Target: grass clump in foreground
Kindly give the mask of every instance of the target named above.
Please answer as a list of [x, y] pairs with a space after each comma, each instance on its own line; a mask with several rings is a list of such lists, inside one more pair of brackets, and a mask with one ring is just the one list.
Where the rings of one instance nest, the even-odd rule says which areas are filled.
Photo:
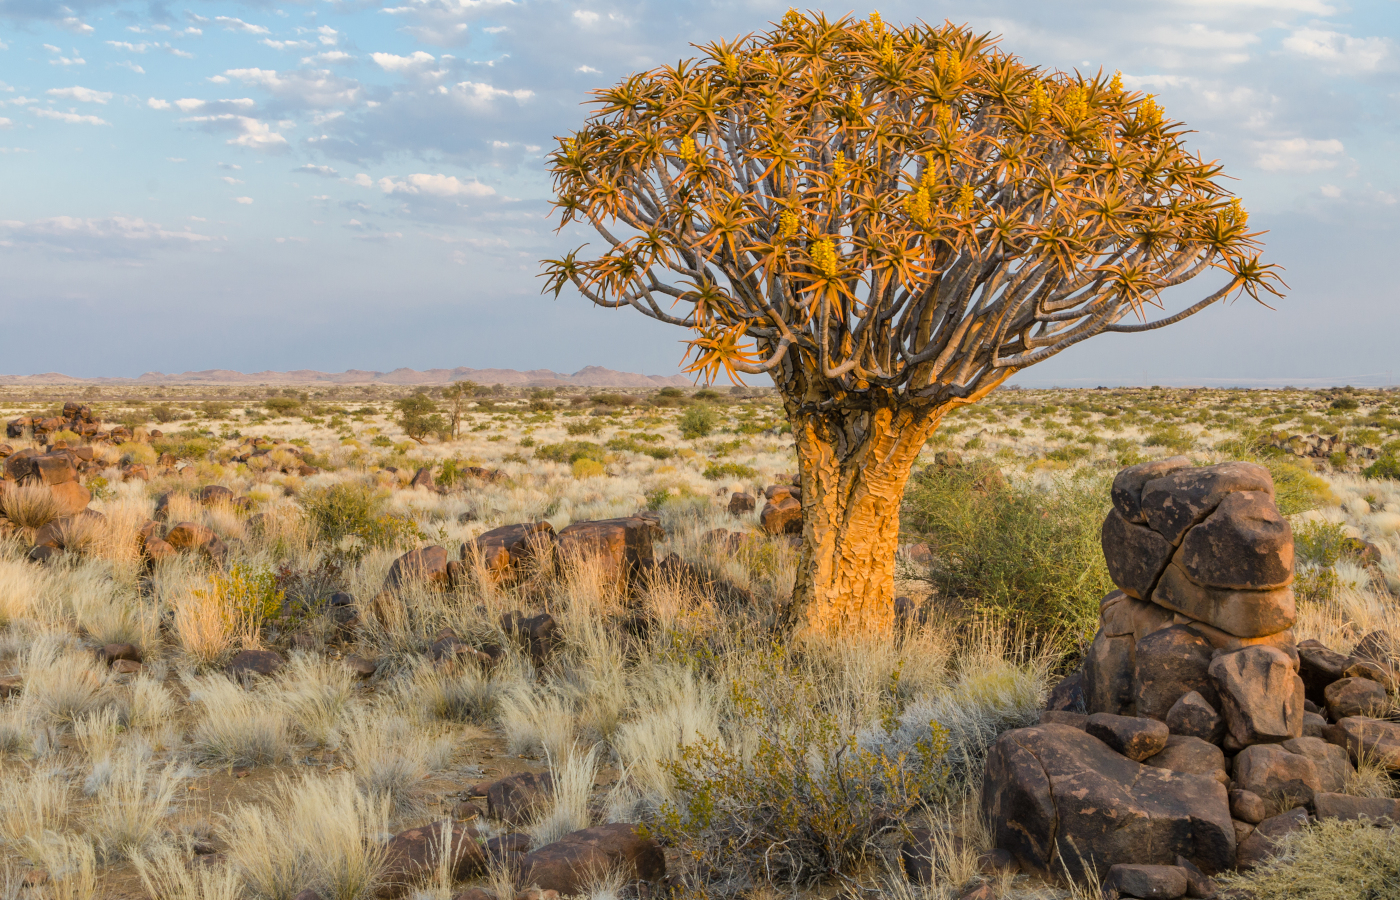
[[1400, 826], [1377, 827], [1368, 821], [1323, 820], [1312, 826], [1287, 835], [1282, 840], [1282, 852], [1276, 859], [1246, 874], [1220, 876], [1221, 887], [1242, 890], [1247, 896], [1271, 900], [1378, 900], [1400, 896]]

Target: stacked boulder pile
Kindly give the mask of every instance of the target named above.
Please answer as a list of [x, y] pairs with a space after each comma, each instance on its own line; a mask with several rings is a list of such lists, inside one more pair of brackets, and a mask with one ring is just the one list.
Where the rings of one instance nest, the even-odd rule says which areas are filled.
[[1296, 644], [1292, 530], [1275, 505], [1272, 479], [1266, 468], [1245, 462], [1198, 467], [1179, 457], [1130, 467], [1117, 475], [1101, 539], [1109, 573], [1118, 588], [1100, 602], [1099, 628], [1081, 671], [1058, 685], [1038, 726], [1005, 732], [990, 748], [981, 802], [996, 843], [1026, 869], [1083, 881], [1092, 871], [1121, 897], [1209, 897], [1209, 875], [1233, 868], [1248, 869], [1272, 857], [1280, 837], [1316, 818], [1367, 818], [1383, 824], [1400, 823], [1400, 801], [1345, 794], [1361, 755], [1400, 773], [1400, 725], [1386, 720], [1398, 661], [1385, 634], [1368, 635], [1348, 658], [1310, 640]]
[[54, 500], [60, 516], [74, 516], [86, 509], [91, 500], [90, 491], [78, 481], [80, 473], [86, 469], [92, 460], [91, 448], [69, 449], [65, 447], [41, 453], [29, 447], [4, 456], [3, 481], [17, 484], [40, 486], [46, 488]]
[[70, 432], [90, 443], [120, 443], [132, 440], [134, 436], [129, 428], [119, 425], [104, 430], [101, 420], [95, 417], [90, 407], [77, 402], [69, 401], [64, 404], [61, 416], [46, 417], [38, 416], [25, 416], [10, 420], [7, 424], [6, 431], [7, 438], [21, 439], [27, 431], [36, 442], [47, 445], [55, 442], [55, 436], [62, 432]]

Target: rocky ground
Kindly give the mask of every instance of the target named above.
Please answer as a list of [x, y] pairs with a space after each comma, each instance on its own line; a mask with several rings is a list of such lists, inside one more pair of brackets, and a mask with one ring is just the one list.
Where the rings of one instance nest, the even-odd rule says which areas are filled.
[[[456, 404], [458, 435], [407, 437], [390, 388], [101, 387], [77, 398], [28, 386], [0, 389], [5, 477], [0, 524], [0, 833], [7, 897], [496, 897], [552, 891], [608, 897], [680, 893], [1024, 897], [1090, 896], [1103, 883], [1122, 896], [1200, 896], [1207, 891], [1311, 890], [1296, 873], [1345, 844], [1361, 882], [1396, 871], [1394, 720], [1400, 503], [1397, 394], [1359, 391], [1004, 391], [951, 419], [928, 449], [911, 493], [963, 477], [977, 498], [1028, 498], [1033, 509], [1082, 496], [1078, 577], [1054, 582], [1055, 628], [1038, 624], [1024, 580], [993, 606], [994, 583], [956, 533], [912, 514], [901, 559], [900, 635], [874, 646], [774, 644], [769, 630], [792, 585], [802, 500], [790, 441], [772, 392], [482, 390]], [[1125, 831], [1063, 804], [1069, 782], [1142, 826]], [[1050, 557], [1015, 561], [1016, 578], [1064, 563]], [[433, 397], [438, 431], [451, 426], [453, 401]]]

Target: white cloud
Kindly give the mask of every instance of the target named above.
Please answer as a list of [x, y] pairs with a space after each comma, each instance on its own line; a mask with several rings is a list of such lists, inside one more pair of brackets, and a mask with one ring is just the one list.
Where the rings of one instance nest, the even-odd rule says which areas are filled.
[[329, 26], [320, 26], [317, 30], [319, 37], [319, 41], [324, 45], [333, 46], [337, 43], [339, 31]]
[[1389, 38], [1379, 37], [1355, 38], [1338, 32], [1316, 28], [1303, 28], [1293, 31], [1282, 43], [1283, 48], [1295, 54], [1320, 61], [1335, 71], [1358, 72], [1373, 72], [1387, 66], [1393, 51], [1393, 43]]
[[104, 218], [83, 218], [60, 216], [32, 221], [0, 221], [0, 245], [35, 244], [48, 246], [61, 252], [88, 255], [113, 255], [128, 256], [135, 252], [163, 247], [179, 247], [212, 240], [209, 236], [188, 231], [170, 231], [155, 223], [137, 217], [115, 216]]
[[255, 118], [233, 114], [221, 114], [217, 115], [192, 117], [181, 120], [202, 124], [210, 130], [233, 131], [237, 134], [228, 140], [227, 144], [254, 150], [273, 151], [285, 149], [289, 142], [280, 134], [271, 130], [271, 126]]
[[98, 91], [80, 86], [50, 89], [45, 92], [51, 96], [82, 102], [105, 104], [112, 98], [113, 94], [109, 92]]
[[457, 177], [440, 174], [419, 174], [410, 174], [402, 181], [396, 181], [389, 177], [381, 178], [377, 184], [387, 194], [399, 193], [413, 195], [426, 195], [438, 197], [482, 197], [491, 196], [496, 193], [494, 189], [477, 181], [461, 181]]
[[1213, 13], [1223, 13], [1232, 11], [1261, 10], [1269, 12], [1288, 12], [1307, 13], [1326, 17], [1336, 12], [1336, 8], [1323, 0], [1175, 0], [1181, 5], [1201, 7]]
[[145, 43], [134, 44], [130, 42], [109, 40], [105, 42], [112, 47], [130, 52], [139, 53], [145, 53], [148, 48], [153, 45]]
[[1324, 184], [1319, 189], [1321, 194], [1325, 197], [1333, 199], [1340, 197], [1342, 192], [1338, 186], [1328, 184]]
[[170, 49], [170, 53], [180, 58], [189, 59], [194, 59], [195, 57], [193, 53], [174, 48]]
[[575, 10], [573, 13], [573, 19], [580, 25], [584, 27], [590, 27], [594, 25], [598, 22], [600, 17], [598, 13], [586, 10]]
[[574, 70], [579, 73], [601, 74], [600, 70], [587, 65], [580, 65]]
[[321, 53], [309, 57], [305, 57], [301, 60], [303, 64], [320, 64], [320, 65], [341, 63], [349, 61], [354, 59], [353, 55], [343, 51], [336, 50]]
[[238, 18], [225, 16], [215, 16], [214, 21], [222, 25], [226, 30], [252, 34], [270, 34], [269, 28], [248, 23]]
[[317, 175], [324, 177], [337, 177], [339, 173], [334, 169], [328, 166], [320, 165], [307, 164], [291, 170], [294, 172], [298, 172]]
[[49, 60], [51, 65], [60, 65], [64, 66], [81, 65], [86, 65], [85, 59], [78, 57], [71, 58], [61, 56], [56, 59]]
[[482, 29], [485, 33], [492, 34], [504, 33], [510, 30], [507, 26], [490, 26]]
[[294, 70], [282, 72], [257, 68], [227, 70], [224, 75], [264, 88], [284, 99], [295, 101], [306, 107], [318, 109], [356, 103], [363, 88], [357, 82], [332, 75], [329, 70]]
[[1313, 172], [1334, 168], [1339, 161], [1336, 157], [1344, 152], [1342, 141], [1335, 139], [1311, 140], [1303, 138], [1289, 138], [1255, 143], [1259, 153], [1256, 159], [1256, 165], [1266, 171], [1293, 172]]
[[237, 179], [230, 176], [219, 176], [219, 179], [229, 185], [242, 184], [246, 183], [243, 180]]
[[155, 110], [168, 110], [172, 108], [170, 102], [162, 99], [153, 98], [149, 98], [147, 102], [148, 107]]
[[418, 68], [435, 62], [435, 57], [423, 51], [416, 51], [409, 56], [398, 56], [393, 54], [376, 52], [371, 54], [373, 61], [386, 71], [395, 72], [403, 71], [413, 68]]
[[353, 183], [359, 186], [368, 187], [372, 185], [373, 183], [372, 179], [366, 173], [360, 173], [353, 177]]
[[117, 66], [127, 68], [137, 74], [145, 74], [144, 68], [137, 64], [129, 60], [122, 60], [116, 63]]
[[458, 92], [464, 95], [469, 104], [480, 106], [489, 105], [493, 100], [510, 97], [519, 102], [527, 100], [534, 96], [534, 92], [527, 89], [520, 89], [513, 91], [498, 89], [488, 84], [475, 82], [461, 82], [455, 86]]
[[234, 198], [235, 202], [242, 205], [249, 205], [253, 203], [253, 198], [244, 196]]
[[247, 111], [252, 109], [256, 106], [256, 102], [250, 98], [242, 98], [208, 101], [195, 98], [183, 98], [175, 101], [175, 105], [183, 112], [191, 112], [204, 109], [223, 111]]
[[13, 126], [13, 121], [6, 117], [0, 117], [0, 128], [8, 128]]
[[63, 19], [61, 22], [62, 27], [81, 35], [89, 35], [94, 33], [95, 29], [75, 17], [70, 16]]
[[303, 48], [309, 48], [317, 46], [310, 42], [297, 40], [281, 41], [269, 39], [263, 39], [260, 43], [277, 50]]
[[48, 109], [34, 108], [30, 110], [37, 116], [56, 120], [71, 124], [109, 125], [110, 123], [96, 116], [62, 112]]

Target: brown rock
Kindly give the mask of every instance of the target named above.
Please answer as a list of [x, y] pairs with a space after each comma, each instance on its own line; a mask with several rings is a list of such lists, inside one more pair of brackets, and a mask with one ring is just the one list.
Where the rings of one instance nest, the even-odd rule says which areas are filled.
[[1298, 807], [1285, 813], [1263, 820], [1239, 846], [1236, 860], [1237, 868], [1248, 871], [1272, 859], [1278, 853], [1280, 840], [1285, 834], [1307, 827], [1308, 821], [1307, 811]]
[[410, 583], [425, 583], [432, 587], [443, 589], [452, 587], [448, 571], [448, 555], [446, 550], [439, 546], [428, 546], [403, 554], [392, 564], [384, 582], [382, 590], [387, 591], [395, 590]]
[[728, 510], [731, 515], [738, 516], [751, 512], [756, 508], [756, 499], [751, 495], [744, 492], [734, 492], [731, 496], [728, 505]]
[[1014, 874], [1020, 869], [1014, 858], [1008, 851], [998, 848], [994, 848], [979, 855], [976, 861], [977, 872], [985, 876], [996, 877], [1004, 873]]
[[560, 840], [530, 852], [520, 859], [518, 883], [558, 891], [564, 895], [581, 893], [589, 884], [607, 873], [621, 871], [627, 881], [658, 881], [665, 877], [666, 869], [665, 857], [660, 846], [654, 839], [640, 835], [632, 824], [619, 823], [594, 827], [571, 833]]
[[1318, 774], [1318, 790], [1325, 792], [1343, 792], [1348, 782], [1355, 771], [1344, 748], [1329, 743], [1319, 737], [1304, 736], [1286, 741], [1281, 745], [1288, 752], [1306, 757], [1313, 762]]
[[1183, 695], [1194, 692], [1202, 696], [1211, 707], [1217, 706], [1220, 700], [1208, 674], [1212, 656], [1211, 644], [1188, 626], [1174, 625], [1148, 635], [1137, 642], [1135, 653], [1135, 671], [1134, 684], [1137, 715], [1165, 721], [1169, 712]]
[[1239, 591], [1210, 588], [1199, 585], [1189, 579], [1175, 559], [1165, 570], [1152, 594], [1152, 602], [1239, 637], [1252, 638], [1275, 634], [1291, 629], [1298, 617], [1292, 587], [1263, 591]]
[[587, 559], [594, 559], [602, 566], [605, 577], [621, 579], [650, 569], [655, 563], [651, 522], [638, 516], [574, 523], [559, 531], [556, 548], [560, 567], [576, 565]]
[[1185, 896], [1187, 888], [1187, 878], [1185, 870], [1175, 865], [1116, 864], [1111, 866], [1103, 883], [1104, 888], [1115, 892], [1121, 897], [1168, 900], [1176, 900]]
[[1393, 666], [1400, 657], [1400, 649], [1395, 638], [1385, 631], [1374, 631], [1364, 636], [1353, 649], [1352, 655], [1375, 662], [1384, 666]]
[[1280, 650], [1288, 655], [1297, 669], [1297, 651], [1294, 632], [1291, 628], [1274, 634], [1260, 637], [1246, 638], [1233, 635], [1205, 623], [1174, 612], [1174, 624], [1187, 625], [1208, 641], [1214, 650], [1230, 652], [1249, 646], [1269, 646]]
[[1368, 717], [1349, 717], [1325, 728], [1323, 738], [1329, 742], [1344, 747], [1348, 752], [1353, 762], [1364, 756], [1377, 762], [1392, 773], [1400, 772], [1400, 725]]
[[221, 502], [232, 503], [235, 498], [234, 492], [225, 486], [217, 485], [210, 485], [200, 489], [195, 496], [203, 506], [210, 506]]
[[990, 884], [984, 882], [968, 886], [957, 894], [957, 900], [997, 900], [997, 894], [994, 888]]
[[1135, 639], [1130, 635], [1108, 636], [1101, 629], [1096, 636], [1085, 658], [1084, 668], [1085, 708], [1090, 713], [1132, 714], [1135, 710], [1134, 672], [1135, 668]]
[[1253, 744], [1283, 741], [1302, 734], [1303, 696], [1302, 680], [1294, 674], [1288, 658], [1283, 652], [1273, 648], [1256, 646], [1217, 656], [1210, 665], [1209, 672], [1220, 696], [1222, 714], [1226, 723], [1226, 749], [1246, 747]]
[[[475, 540], [475, 546], [490, 577], [497, 582], [508, 580], [519, 574], [524, 563], [531, 560], [543, 563], [551, 562], [555, 537], [553, 526], [546, 521], [504, 526], [485, 532]], [[464, 543], [461, 556], [465, 562], [470, 559], [470, 548]]]
[[1141, 507], [1149, 525], [1174, 545], [1179, 544], [1186, 531], [1212, 513], [1229, 493], [1258, 490], [1273, 498], [1274, 488], [1268, 468], [1252, 463], [1232, 462], [1213, 466], [1182, 468], [1146, 483], [1142, 489]]
[[1252, 791], [1237, 788], [1229, 791], [1229, 798], [1231, 813], [1234, 818], [1255, 825], [1267, 818], [1267, 809], [1264, 799]]
[[415, 488], [424, 488], [430, 490], [434, 489], [435, 487], [431, 466], [425, 466], [417, 469], [411, 481], [409, 486]]
[[770, 535], [802, 533], [802, 506], [801, 501], [787, 494], [783, 494], [778, 498], [767, 502], [760, 514], [760, 524], [763, 530]]
[[1289, 752], [1279, 744], [1260, 744], [1244, 748], [1234, 759], [1234, 780], [1238, 787], [1262, 797], [1270, 807], [1280, 806], [1284, 810], [1311, 804], [1313, 795], [1320, 787], [1320, 781], [1315, 764], [1307, 757]]
[[1160, 575], [1172, 557], [1174, 548], [1165, 538], [1146, 526], [1131, 524], [1115, 509], [1110, 511], [1101, 528], [1101, 545], [1110, 576], [1116, 585], [1129, 596], [1140, 600], [1148, 598]]
[[1231, 821], [1235, 832], [1236, 844], [1237, 847], [1242, 844], [1253, 832], [1256, 826], [1236, 819]]
[[1178, 470], [1191, 467], [1191, 460], [1183, 455], [1171, 458], [1146, 462], [1122, 469], [1114, 478], [1111, 489], [1111, 499], [1114, 507], [1127, 522], [1135, 524], [1144, 524], [1148, 521], [1141, 507], [1142, 491], [1147, 483], [1170, 474]]
[[178, 550], [162, 538], [152, 537], [147, 539], [143, 547], [144, 555], [153, 563], [157, 563], [176, 557]]
[[1353, 656], [1348, 658], [1342, 673], [1342, 678], [1361, 678], [1368, 679], [1382, 685], [1386, 691], [1394, 691], [1396, 687], [1396, 679], [1394, 674], [1389, 668], [1364, 657]]
[[1115, 751], [1134, 761], [1142, 761], [1161, 752], [1166, 747], [1169, 737], [1167, 726], [1159, 720], [1102, 713], [1089, 715], [1085, 727], [1086, 733], [1102, 741]]
[[385, 860], [382, 871], [383, 883], [378, 896], [388, 898], [403, 896], [414, 883], [429, 879], [438, 870], [444, 845], [450, 854], [445, 864], [454, 880], [464, 880], [483, 873], [486, 867], [485, 853], [472, 826], [451, 820], [428, 825], [402, 832], [391, 839], [386, 847]]
[[1366, 819], [1377, 825], [1384, 826], [1400, 825], [1400, 799], [1384, 798], [1365, 798], [1349, 796], [1342, 793], [1319, 792], [1313, 796], [1317, 819], [1336, 819], [1347, 821]]
[[361, 681], [370, 678], [376, 673], [378, 666], [374, 661], [358, 655], [352, 655], [345, 658], [345, 663], [355, 677]]
[[135, 645], [128, 643], [109, 643], [102, 648], [102, 656], [109, 663], [122, 660], [141, 662], [143, 658], [141, 651]]
[[1218, 743], [1224, 734], [1225, 728], [1224, 720], [1210, 703], [1196, 691], [1191, 691], [1180, 697], [1168, 712], [1165, 721], [1172, 734], [1195, 737], [1213, 743]]
[[1347, 677], [1332, 683], [1325, 690], [1324, 694], [1327, 710], [1333, 720], [1338, 721], [1345, 718], [1357, 716], [1369, 716], [1378, 717], [1383, 715], [1388, 705], [1388, 698], [1385, 688], [1380, 684], [1367, 678], [1355, 677]]
[[488, 812], [491, 817], [511, 825], [523, 825], [533, 820], [539, 811], [545, 808], [552, 798], [553, 786], [552, 776], [549, 772], [541, 773], [523, 772], [497, 780], [486, 787]]
[[1188, 578], [1197, 584], [1219, 589], [1242, 590], [1267, 590], [1285, 587], [1293, 581], [1294, 548], [1291, 527], [1279, 513], [1271, 494], [1257, 491], [1240, 491], [1225, 496], [1211, 514], [1187, 532], [1181, 544], [1178, 561]]
[[1328, 724], [1326, 718], [1319, 714], [1311, 712], [1305, 712], [1303, 718], [1304, 722], [1303, 727], [1303, 736], [1320, 738], [1324, 737], [1324, 731]]
[[78, 474], [72, 457], [65, 453], [54, 452], [31, 458], [31, 477], [45, 485], [52, 486], [77, 481]]
[[286, 661], [276, 651], [248, 649], [241, 651], [233, 657], [227, 665], [226, 670], [231, 676], [238, 678], [258, 676], [263, 677], [275, 675]]
[[166, 535], [165, 541], [179, 551], [191, 551], [204, 549], [218, 539], [214, 532], [208, 527], [198, 523], [188, 522], [182, 522], [174, 526]]
[[131, 675], [139, 673], [143, 668], [142, 663], [132, 660], [123, 659], [114, 661], [111, 665], [111, 671], [116, 674], [123, 675]]
[[86, 487], [75, 481], [70, 481], [50, 486], [49, 491], [57, 504], [61, 515], [69, 516], [76, 515], [86, 509], [91, 501], [91, 493]]
[[1217, 895], [1218, 888], [1213, 880], [1188, 860], [1179, 856], [1176, 861], [1176, 865], [1186, 871], [1187, 883], [1186, 897], [1202, 900], [1213, 900]]
[[1208, 776], [1226, 785], [1229, 781], [1223, 751], [1217, 746], [1195, 737], [1179, 735], [1172, 735], [1167, 738], [1166, 746], [1158, 753], [1143, 760], [1143, 764], [1176, 772]]
[[1043, 725], [1052, 724], [1064, 725], [1086, 731], [1089, 715], [1067, 711], [1051, 710], [1047, 709], [1041, 712], [1037, 724]]
[[900, 849], [901, 865], [906, 878], [911, 883], [921, 885], [931, 885], [934, 879], [934, 860], [936, 852], [933, 832], [927, 828], [910, 828], [909, 839], [901, 842]]
[[994, 844], [1012, 853], [1023, 867], [1083, 881], [1087, 864], [1102, 876], [1115, 863], [1170, 864], [1179, 853], [1207, 872], [1218, 872], [1233, 863], [1235, 839], [1224, 786], [1209, 777], [1171, 772], [1133, 762], [1086, 733], [1056, 724], [1007, 731], [990, 747], [980, 804]]
[[1121, 591], [1115, 590], [1103, 598], [1100, 603], [1100, 628], [1111, 637], [1130, 634], [1137, 640], [1173, 624], [1175, 613], [1152, 603], [1131, 598]]

